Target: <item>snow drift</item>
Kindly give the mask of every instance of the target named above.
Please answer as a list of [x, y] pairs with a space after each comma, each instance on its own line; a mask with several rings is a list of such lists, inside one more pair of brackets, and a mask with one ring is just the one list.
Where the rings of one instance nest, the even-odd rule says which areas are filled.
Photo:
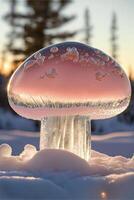
[[89, 163], [77, 156], [73, 154], [63, 150], [57, 150], [51, 149], [43, 150], [38, 152], [35, 147], [31, 145], [27, 145], [24, 150], [20, 155], [16, 156], [11, 156], [11, 147], [5, 144], [2, 146], [0, 146], [0, 199], [9, 199], [13, 198], [20, 199], [85, 199], [125, 199], [134, 199], [134, 192], [133, 188], [134, 180], [134, 158], [126, 158], [122, 156], [118, 156], [112, 157], [92, 150], [92, 155]]

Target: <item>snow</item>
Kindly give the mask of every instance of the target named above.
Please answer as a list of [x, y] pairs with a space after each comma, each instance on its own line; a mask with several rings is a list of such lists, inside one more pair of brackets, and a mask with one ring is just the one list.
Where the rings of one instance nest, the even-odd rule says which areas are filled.
[[1, 144], [0, 147], [0, 156], [3, 157], [7, 157], [11, 156], [12, 152], [12, 148], [7, 144]]
[[134, 131], [134, 123], [125, 123], [123, 120], [122, 122], [120, 118], [119, 120], [119, 116], [117, 116], [112, 118], [101, 120], [94, 120], [93, 123], [95, 125], [95, 129], [94, 133], [97, 133], [95, 134], [99, 133], [103, 134], [113, 132], [111, 133], [116, 132], [121, 132], [130, 131]]
[[[133, 188], [134, 182], [134, 159], [133, 155], [134, 151], [134, 133], [130, 132], [124, 133], [112, 133], [108, 135], [96, 136], [92, 136], [93, 145], [94, 149], [91, 154], [91, 158], [88, 162], [73, 154], [63, 150], [57, 150], [51, 149], [39, 151], [37, 149], [38, 137], [38, 133], [19, 131], [0, 131], [0, 141], [9, 144], [2, 144], [0, 147], [0, 199], [48, 199], [66, 199], [71, 200], [75, 199], [86, 200], [109, 199], [134, 200], [134, 192]], [[16, 152], [14, 149], [21, 140], [24, 150], [20, 145]], [[108, 144], [107, 148], [110, 144], [111, 148], [103, 149], [103, 144]], [[118, 149], [116, 145], [118, 145], [122, 155], [118, 154]], [[97, 148], [101, 150], [101, 146], [104, 153], [98, 152]], [[113, 151], [116, 156], [110, 156]], [[128, 157], [125, 157], [125, 153], [122, 152], [127, 152]], [[26, 144], [29, 140], [30, 144]], [[12, 150], [10, 146], [8, 146], [12, 144]], [[126, 144], [125, 148], [122, 147]], [[14, 151], [13, 155], [10, 154]]]
[[27, 145], [26, 144], [22, 153], [20, 155], [21, 160], [28, 160], [32, 158], [37, 152], [36, 147], [32, 145], [28, 144]]
[[34, 131], [36, 130], [35, 123], [33, 120], [29, 120], [21, 117], [15, 114], [14, 113], [7, 110], [5, 110], [1, 108], [0, 109], [0, 129], [10, 129], [8, 130], [14, 129], [25, 130], [30, 131]]
[[134, 152], [134, 132], [114, 132], [116, 133], [111, 133], [104, 135], [92, 135], [92, 148], [100, 152], [107, 154], [111, 156], [121, 155], [127, 157], [132, 157]]

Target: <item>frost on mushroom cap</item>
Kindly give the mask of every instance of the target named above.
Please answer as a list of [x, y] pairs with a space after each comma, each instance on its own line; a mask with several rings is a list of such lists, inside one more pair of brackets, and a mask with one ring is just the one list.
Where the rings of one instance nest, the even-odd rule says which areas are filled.
[[19, 114], [27, 118], [36, 119], [40, 119], [46, 116], [77, 115], [88, 115], [93, 119], [106, 118], [114, 116], [125, 110], [129, 103], [131, 91], [130, 87], [130, 83], [126, 75], [123, 70], [116, 61], [101, 51], [87, 45], [75, 42], [64, 42], [44, 48], [35, 53], [22, 63], [19, 68], [15, 71], [10, 80], [8, 87], [8, 92], [9, 102], [12, 108]]

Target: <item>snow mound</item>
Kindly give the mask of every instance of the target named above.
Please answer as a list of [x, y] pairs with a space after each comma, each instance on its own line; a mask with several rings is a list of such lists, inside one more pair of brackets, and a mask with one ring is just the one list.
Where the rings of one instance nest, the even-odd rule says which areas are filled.
[[[126, 158], [122, 156], [117, 156], [113, 157], [92, 150], [91, 159], [87, 162], [79, 157], [69, 152], [62, 150], [50, 149], [46, 149], [41, 151], [37, 151], [35, 147], [29, 144], [24, 147], [24, 151], [18, 156], [13, 156], [4, 152], [0, 156], [0, 199], [53, 199], [86, 200], [114, 199], [118, 199], [127, 200], [125, 199], [134, 200], [134, 192], [133, 188], [134, 182], [134, 158]], [[4, 147], [7, 151], [10, 147], [5, 144], [4, 143]]]
[[12, 147], [11, 149], [10, 145], [6, 144], [1, 144], [0, 147], [0, 156], [3, 157], [7, 157], [11, 156], [12, 152]]
[[55, 172], [62, 171], [72, 171], [77, 172], [83, 175], [85, 174], [85, 175], [89, 174], [89, 164], [83, 159], [74, 154], [64, 150], [52, 149], [46, 149], [41, 151], [40, 151], [30, 160], [26, 163], [26, 167], [29, 171], [30, 170], [37, 172], [52, 171], [57, 171]]
[[114, 156], [114, 157], [101, 153], [92, 150], [91, 157], [88, 164], [85, 160], [70, 152], [64, 150], [52, 149], [47, 149], [39, 151], [37, 151], [35, 146], [28, 144], [24, 147], [24, 149], [20, 155], [16, 156], [11, 155], [12, 149], [8, 144], [3, 144], [1, 145], [0, 146], [0, 170], [27, 170], [33, 172], [37, 172], [41, 173], [47, 171], [52, 171], [56, 172], [63, 171], [72, 171], [77, 172], [84, 175], [94, 175], [98, 174], [103, 176], [106, 175], [113, 173], [118, 173], [116, 174], [124, 173], [132, 171], [134, 171], [134, 157], [130, 158], [126, 158], [122, 156]]
[[22, 159], [23, 160], [28, 160], [32, 158], [37, 152], [36, 147], [30, 144], [26, 144], [28, 145], [25, 145], [24, 150], [20, 155], [20, 156]]
[[114, 157], [94, 151], [92, 151], [91, 156], [91, 160], [89, 161], [90, 171], [91, 175], [95, 175], [98, 174], [102, 176], [111, 174], [115, 173], [117, 174], [126, 173], [131, 171], [134, 172], [134, 158], [126, 158], [122, 156], [114, 156]]

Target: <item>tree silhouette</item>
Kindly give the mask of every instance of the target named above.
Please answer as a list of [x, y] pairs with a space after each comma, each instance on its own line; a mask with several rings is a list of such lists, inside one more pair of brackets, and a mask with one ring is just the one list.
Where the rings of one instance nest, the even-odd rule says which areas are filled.
[[15, 13], [17, 1], [15, 0], [11, 0], [9, 1], [10, 5], [10, 10], [11, 8], [10, 14], [8, 14], [6, 15], [6, 19], [8, 19], [11, 29], [10, 34], [8, 34], [9, 41], [7, 47], [9, 49], [11, 49], [14, 43], [15, 37]]
[[16, 10], [15, 7], [17, 5], [19, 6], [22, 2], [18, 0], [13, 0], [10, 4], [10, 11], [6, 16], [6, 18], [11, 25], [12, 26], [11, 35], [13, 34], [15, 38], [14, 42], [12, 44], [11, 38], [8, 44], [9, 49], [11, 53], [15, 55], [14, 63], [24, 59], [31, 54], [36, 51], [43, 47], [53, 43], [56, 41], [62, 41], [68, 38], [69, 38], [73, 37], [76, 33], [75, 31], [71, 32], [72, 31], [62, 31], [62, 27], [66, 24], [70, 22], [74, 19], [74, 16], [66, 16], [63, 12], [67, 5], [71, 4], [71, 0], [65, 1], [67, 0], [56, 0], [58, 1], [50, 0], [27, 0], [23, 1], [23, 7], [22, 12]]
[[91, 24], [91, 21], [90, 12], [88, 8], [86, 8], [85, 11], [85, 16], [84, 14], [85, 22], [85, 43], [90, 44], [91, 44], [92, 33], [93, 27]]
[[117, 53], [118, 47], [117, 42], [118, 38], [117, 33], [118, 28], [117, 25], [117, 17], [115, 11], [112, 15], [111, 31], [111, 39], [110, 37], [111, 45], [111, 54], [113, 58], [117, 59], [118, 57]]

